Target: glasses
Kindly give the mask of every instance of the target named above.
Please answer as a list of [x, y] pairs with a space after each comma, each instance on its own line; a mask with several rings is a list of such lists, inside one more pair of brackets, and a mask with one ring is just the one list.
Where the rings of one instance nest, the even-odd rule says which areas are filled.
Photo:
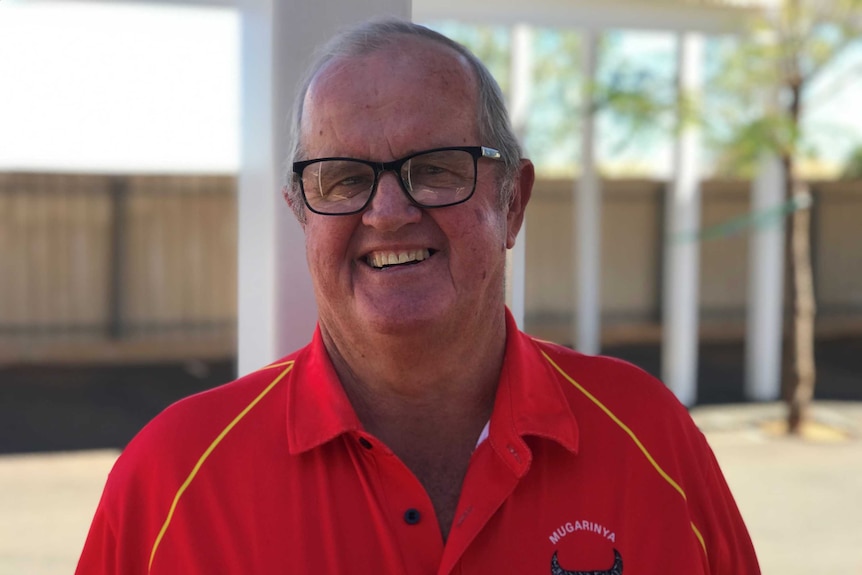
[[483, 158], [502, 161], [499, 150], [482, 146], [438, 148], [415, 153], [400, 159], [382, 163], [343, 157], [324, 158], [295, 162], [292, 169], [298, 179], [305, 204], [313, 212], [324, 215], [350, 215], [363, 211], [374, 196], [380, 176], [384, 171], [392, 171], [397, 177], [402, 189], [413, 204], [425, 208], [452, 206], [467, 201], [473, 194], [476, 188], [478, 159]]

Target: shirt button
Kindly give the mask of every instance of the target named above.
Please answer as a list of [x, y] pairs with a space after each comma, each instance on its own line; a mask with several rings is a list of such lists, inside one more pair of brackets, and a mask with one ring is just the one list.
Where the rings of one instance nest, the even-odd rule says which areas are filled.
[[372, 444], [369, 440], [364, 437], [360, 437], [358, 441], [363, 448], [371, 450], [373, 446]]
[[421, 519], [421, 515], [419, 511], [415, 508], [411, 508], [406, 510], [404, 514], [404, 521], [410, 525], [414, 525], [418, 523]]

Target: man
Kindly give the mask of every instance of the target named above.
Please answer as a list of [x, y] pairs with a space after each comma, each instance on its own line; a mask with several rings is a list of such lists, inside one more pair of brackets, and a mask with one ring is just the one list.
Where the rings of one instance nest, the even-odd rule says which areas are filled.
[[319, 325], [309, 346], [231, 384], [179, 402], [160, 415], [131, 442], [112, 471], [79, 565], [78, 574], [309, 573], [620, 574], [752, 574], [760, 572], [747, 533], [711, 452], [683, 408], [661, 384], [633, 366], [611, 359], [590, 357], [520, 334], [504, 304], [505, 251], [514, 244], [533, 185], [533, 165], [522, 158], [505, 113], [499, 89], [484, 67], [466, 49], [420, 26], [388, 19], [369, 23], [336, 37], [314, 65], [295, 108], [291, 177], [284, 193], [305, 231], [307, 255], [319, 310]]

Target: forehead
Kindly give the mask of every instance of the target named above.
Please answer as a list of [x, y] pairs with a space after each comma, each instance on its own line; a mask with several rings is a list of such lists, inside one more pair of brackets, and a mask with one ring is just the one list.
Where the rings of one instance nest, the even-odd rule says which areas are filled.
[[405, 37], [391, 45], [360, 56], [342, 57], [327, 63], [314, 78], [305, 96], [301, 132], [304, 147], [310, 153], [345, 154], [352, 151], [356, 144], [364, 144], [370, 157], [383, 160], [385, 155], [400, 154], [436, 146], [477, 144], [477, 84], [471, 67], [465, 58], [450, 48], [424, 38]]

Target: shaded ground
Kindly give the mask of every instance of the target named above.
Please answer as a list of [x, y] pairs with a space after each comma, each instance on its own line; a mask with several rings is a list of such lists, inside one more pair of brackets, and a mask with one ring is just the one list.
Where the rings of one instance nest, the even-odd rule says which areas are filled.
[[[817, 368], [816, 398], [832, 400], [862, 400], [862, 338], [820, 339], [815, 344]], [[741, 403], [746, 401], [743, 391], [745, 355], [743, 342], [703, 344], [699, 345], [698, 369], [698, 405], [707, 405], [729, 403]], [[602, 353], [624, 359], [641, 367], [655, 376], [660, 376], [660, 348], [656, 345], [626, 345], [609, 347]]]
[[[0, 368], [0, 453], [15, 453], [123, 447], [141, 427], [166, 406], [180, 398], [232, 380], [234, 371], [233, 362], [226, 360], [184, 364], [81, 367], [32, 366]], [[862, 339], [841, 339], [817, 342], [818, 374], [817, 399], [862, 400]], [[744, 346], [740, 343], [702, 344], [699, 354], [699, 405], [743, 402]], [[626, 345], [609, 348], [603, 352], [631, 361], [657, 376], [660, 371], [660, 351], [657, 345]]]
[[216, 386], [233, 378], [234, 366], [232, 361], [160, 365], [76, 366], [32, 366], [0, 368], [0, 453], [12, 453], [122, 447], [155, 415], [179, 398]]

